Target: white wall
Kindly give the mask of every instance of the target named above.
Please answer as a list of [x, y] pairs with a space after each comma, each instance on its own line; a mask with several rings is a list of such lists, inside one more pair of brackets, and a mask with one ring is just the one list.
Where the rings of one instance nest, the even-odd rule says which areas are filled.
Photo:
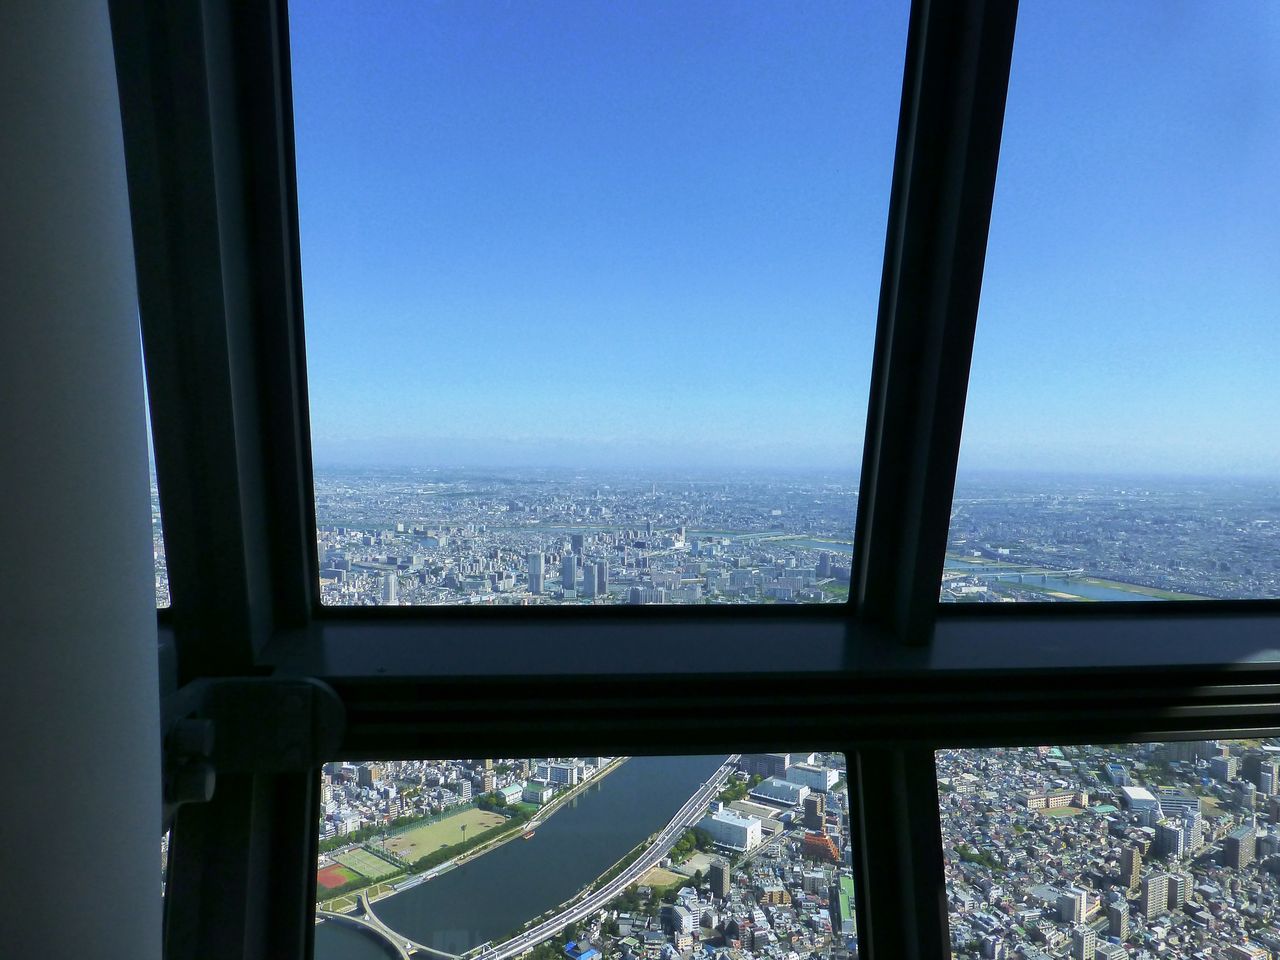
[[0, 681], [0, 752], [5, 766], [0, 794], [0, 863], [5, 881], [0, 904], [0, 955], [151, 960], [160, 955], [159, 794], [160, 788], [155, 615], [143, 389], [124, 163], [106, 0], [0, 0]]

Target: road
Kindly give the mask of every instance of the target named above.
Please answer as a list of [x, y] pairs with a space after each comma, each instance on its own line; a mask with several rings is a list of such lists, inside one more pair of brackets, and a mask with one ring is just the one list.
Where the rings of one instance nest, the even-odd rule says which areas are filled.
[[[359, 893], [359, 903], [363, 916], [363, 923], [390, 942], [400, 954], [407, 956], [419, 952], [446, 960], [462, 960], [458, 956], [412, 940], [389, 927], [376, 915], [368, 898], [367, 890]], [[342, 915], [348, 920], [354, 915]]]
[[728, 757], [707, 782], [690, 797], [637, 860], [630, 865], [618, 876], [582, 900], [568, 907], [560, 913], [513, 938], [474, 956], [471, 960], [510, 960], [560, 932], [568, 925], [597, 912], [660, 861], [667, 854], [687, 828], [700, 820], [711, 801], [722, 791], [724, 784], [736, 768], [741, 755], [735, 754]]

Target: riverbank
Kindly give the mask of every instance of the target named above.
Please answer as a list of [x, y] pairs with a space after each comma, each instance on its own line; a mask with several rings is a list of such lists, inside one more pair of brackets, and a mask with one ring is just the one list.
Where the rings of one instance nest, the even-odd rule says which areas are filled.
[[539, 827], [553, 815], [591, 786], [599, 783], [607, 776], [619, 768], [630, 757], [619, 757], [614, 759], [593, 776], [555, 797], [526, 821], [515, 824], [508, 830], [478, 846], [416, 875], [411, 873], [397, 875], [319, 903], [316, 906], [335, 913], [349, 913], [358, 909], [357, 899], [362, 892], [367, 894], [370, 903], [375, 903], [415, 888], [426, 882], [489, 853]]
[[1154, 599], [1167, 600], [1204, 600], [1213, 599], [1204, 596], [1135, 584], [1114, 580], [1092, 577], [1080, 577], [1080, 581], [1086, 584], [1113, 589], [1120, 589]]
[[[1144, 585], [1116, 579], [1088, 575], [1083, 572], [1069, 573], [1031, 564], [977, 557], [964, 557], [948, 554], [945, 559], [944, 576], [963, 577], [966, 573], [997, 574], [1011, 576], [1024, 574], [1029, 578], [1042, 578], [1048, 582], [1022, 582], [1000, 579], [999, 587], [1008, 592], [1036, 593], [1059, 599], [1092, 601], [1123, 600], [1207, 600], [1212, 598], [1191, 593]], [[1089, 590], [1103, 595], [1089, 595]], [[1081, 587], [1081, 592], [1074, 591], [1073, 587]], [[1107, 596], [1108, 593], [1123, 596]]]
[[454, 866], [460, 866], [509, 842], [529, 831], [534, 831], [567, 803], [617, 769], [629, 757], [620, 757], [613, 760], [589, 779], [584, 781], [556, 797], [549, 803], [516, 829], [511, 830], [472, 850], [466, 852], [448, 862]]

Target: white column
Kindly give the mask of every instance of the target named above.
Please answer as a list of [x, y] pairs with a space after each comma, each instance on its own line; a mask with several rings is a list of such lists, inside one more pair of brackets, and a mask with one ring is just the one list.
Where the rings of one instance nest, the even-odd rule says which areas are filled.
[[144, 402], [132, 250], [118, 100], [106, 0], [0, 0], [0, 732], [0, 860], [5, 892], [0, 898], [0, 955], [155, 960], [160, 954], [159, 794], [160, 790], [156, 638]]

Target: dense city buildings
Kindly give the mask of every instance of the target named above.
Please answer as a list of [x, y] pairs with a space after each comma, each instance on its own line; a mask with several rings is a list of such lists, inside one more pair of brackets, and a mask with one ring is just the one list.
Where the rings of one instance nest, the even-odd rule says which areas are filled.
[[459, 471], [316, 471], [315, 481], [322, 602], [333, 605], [414, 604], [661, 604], [838, 602], [847, 599], [857, 498], [849, 483], [823, 477], [661, 481], [604, 476], [579, 477], [541, 472], [500, 476]]
[[[326, 605], [763, 604], [841, 602], [848, 594], [857, 494], [847, 479], [793, 477], [663, 481], [539, 472], [501, 474], [437, 470], [316, 470], [315, 479], [321, 594]], [[1120, 483], [1095, 480], [976, 479], [962, 475], [958, 482], [940, 598], [950, 602], [1047, 602], [1280, 597], [1280, 484], [1257, 481], [1157, 481]], [[152, 487], [157, 606], [168, 606], [169, 594], [157, 493]], [[1269, 783], [1280, 776], [1272, 765]]]
[[994, 600], [1115, 600], [1280, 597], [1280, 481], [1218, 478], [1195, 481], [1164, 478], [1032, 477], [1004, 474], [974, 477], [961, 474], [956, 481], [942, 599], [955, 601]]
[[[688, 960], [709, 955], [725, 960], [786, 960], [799, 957], [857, 960], [848, 806], [842, 755], [805, 753], [803, 762], [836, 778], [819, 803], [761, 802], [748, 798], [754, 765], [750, 758], [702, 758], [722, 766], [689, 797], [672, 795], [672, 808], [644, 811], [660, 827], [602, 874], [583, 877], [580, 893], [493, 939], [450, 942], [449, 950], [466, 960], [530, 955], [539, 960], [568, 956], [572, 960]], [[467, 903], [488, 903], [503, 897], [476, 869], [494, 863], [511, 883], [530, 839], [560, 827], [560, 842], [574, 843], [576, 819], [611, 790], [616, 802], [627, 802], [641, 782], [617, 771], [630, 769], [650, 786], [674, 758], [577, 757], [333, 762], [323, 768], [318, 880], [318, 945], [336, 924], [365, 932], [372, 941], [411, 945], [456, 921], [428, 915], [411, 935], [386, 919], [422, 891], [465, 888], [471, 877], [484, 886]], [[592, 833], [589, 843], [609, 842], [607, 835]], [[562, 854], [556, 849], [543, 848], [546, 858]]]
[[166, 558], [157, 484], [153, 471], [151, 479], [150, 493], [153, 541], [153, 556], [155, 571], [156, 608], [166, 608], [170, 606], [170, 596]]
[[[955, 959], [1040, 960], [1045, 957], [1224, 960], [1236, 956], [1280, 957], [1280, 797], [1245, 779], [1221, 780], [1214, 775], [1215, 760], [1231, 759], [1231, 769], [1260, 779], [1280, 755], [1280, 739], [1132, 745], [946, 750], [936, 755], [952, 949]], [[1069, 804], [1054, 806], [1034, 801], [1046, 795], [1072, 796]], [[1117, 787], [1114, 767], [1122, 767], [1127, 784]]]
[[[317, 471], [315, 481], [321, 585], [325, 604], [640, 604], [836, 602], [847, 596], [857, 495], [847, 482], [818, 478], [652, 481], [603, 476], [577, 477], [544, 472], [500, 475], [426, 469], [413, 471]], [[1084, 480], [1074, 483], [1006, 478], [996, 481], [962, 480], [957, 490], [941, 599], [970, 602], [1280, 597], [1280, 508], [1275, 485], [1217, 481], [1202, 488], [1171, 482], [1124, 486]]]

